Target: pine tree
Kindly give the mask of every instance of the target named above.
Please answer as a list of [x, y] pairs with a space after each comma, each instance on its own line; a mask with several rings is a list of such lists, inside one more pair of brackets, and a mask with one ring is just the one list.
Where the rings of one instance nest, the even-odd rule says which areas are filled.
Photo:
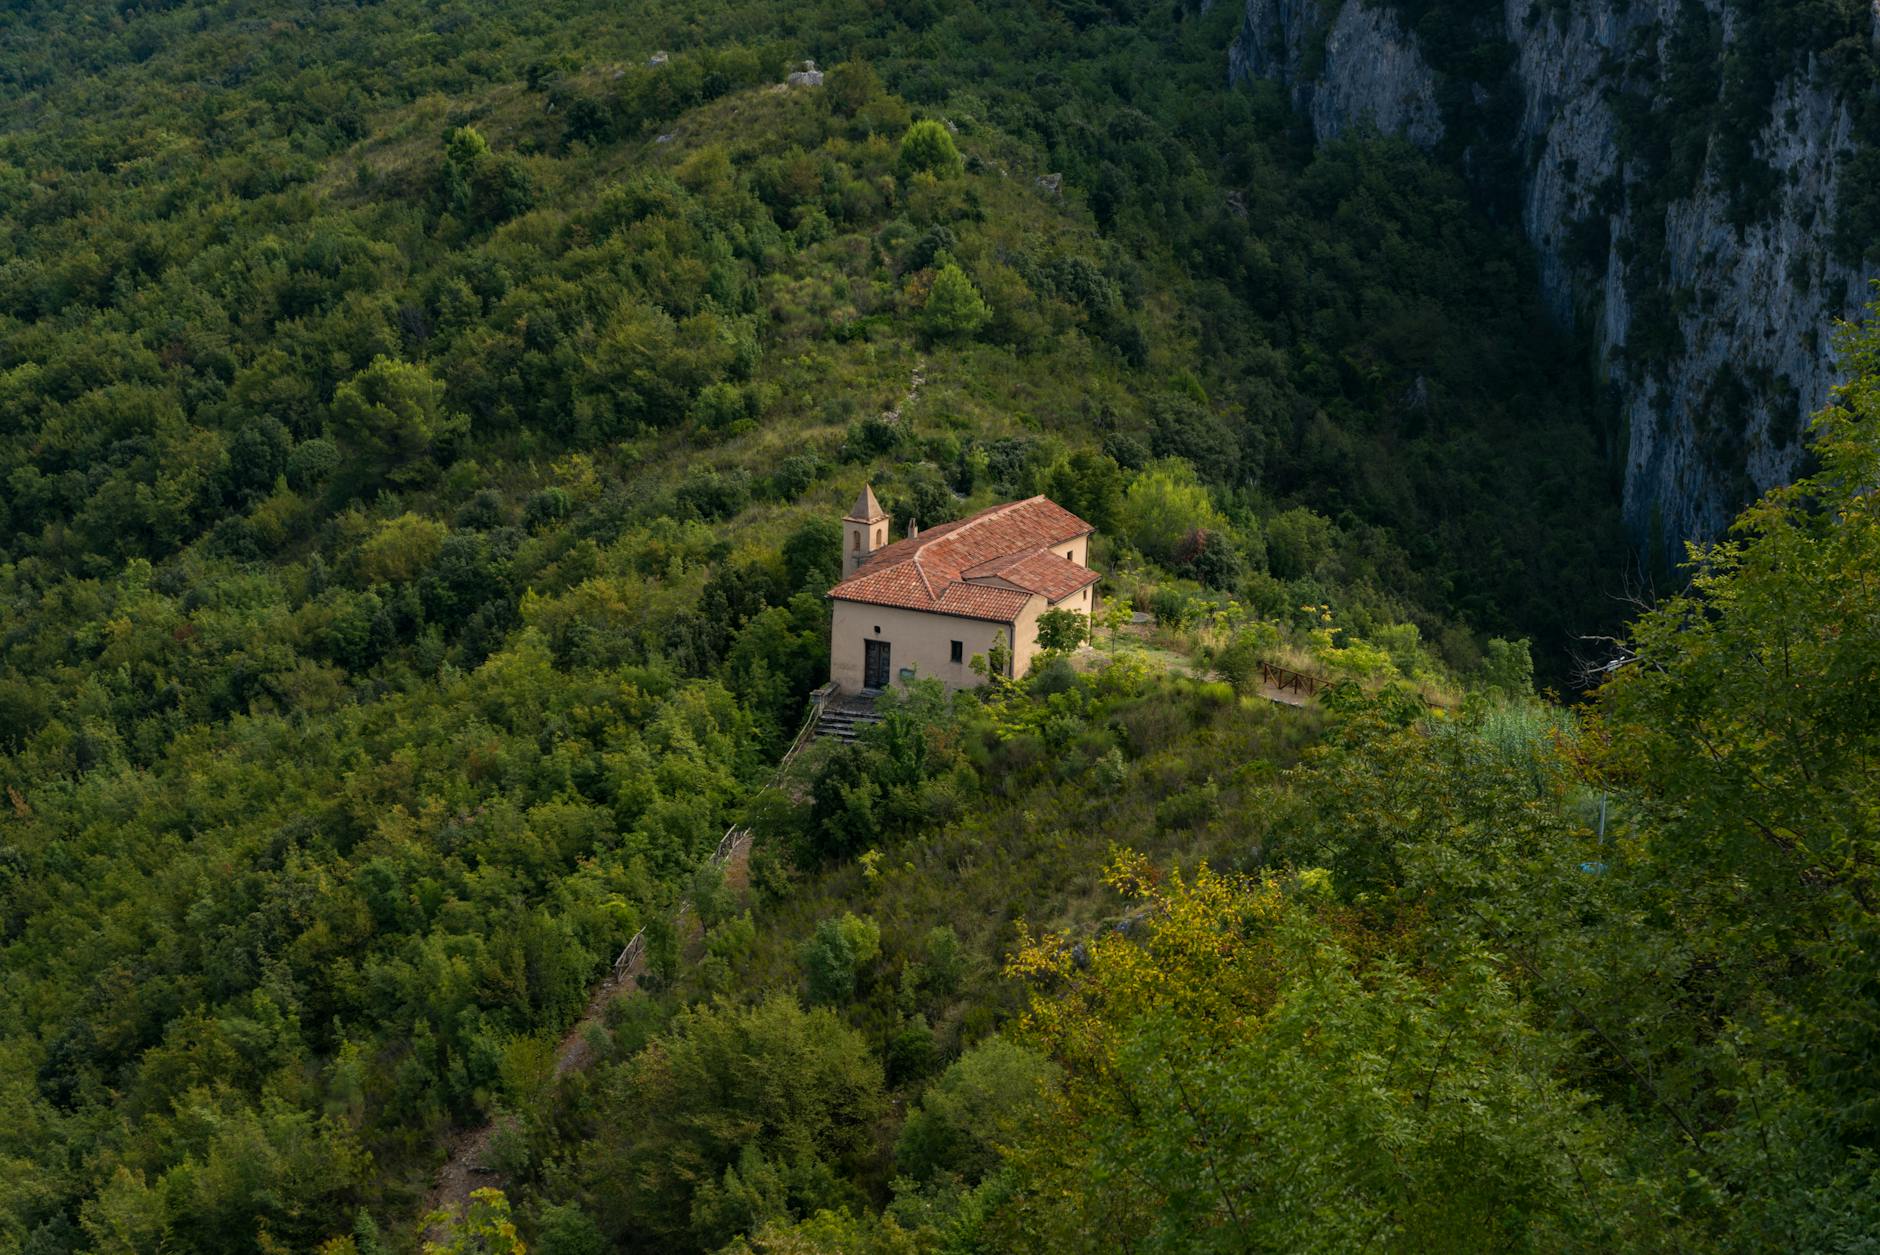
[[991, 312], [971, 280], [957, 264], [948, 261], [940, 270], [933, 283], [924, 308], [926, 328], [931, 336], [938, 340], [963, 340], [971, 338], [990, 320]]

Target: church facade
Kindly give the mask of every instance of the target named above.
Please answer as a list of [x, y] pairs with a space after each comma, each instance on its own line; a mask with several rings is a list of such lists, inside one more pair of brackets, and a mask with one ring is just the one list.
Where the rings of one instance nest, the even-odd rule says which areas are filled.
[[920, 532], [911, 525], [906, 539], [890, 540], [890, 519], [866, 486], [843, 523], [844, 578], [827, 592], [832, 603], [831, 682], [843, 693], [873, 692], [917, 677], [938, 679], [950, 688], [969, 687], [980, 680], [970, 665], [975, 655], [991, 659], [1001, 644], [1008, 654], [1007, 675], [1024, 676], [1037, 652], [1038, 617], [1052, 608], [1091, 614], [1099, 575], [1087, 566], [1091, 525], [1043, 496], [991, 507], [972, 516]]

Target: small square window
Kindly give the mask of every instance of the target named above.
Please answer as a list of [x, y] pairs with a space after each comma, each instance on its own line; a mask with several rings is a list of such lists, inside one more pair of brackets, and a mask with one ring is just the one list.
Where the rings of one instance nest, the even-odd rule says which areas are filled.
[[963, 662], [963, 642], [955, 640], [950, 643], [950, 658], [951, 662], [957, 664]]

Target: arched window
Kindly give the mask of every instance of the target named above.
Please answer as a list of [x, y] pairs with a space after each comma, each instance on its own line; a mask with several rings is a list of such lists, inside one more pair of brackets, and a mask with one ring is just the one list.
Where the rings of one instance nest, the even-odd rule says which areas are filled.
[[859, 552], [862, 536], [860, 530], [851, 532], [852, 540], [852, 552]]
[[877, 529], [875, 537], [875, 543], [878, 545], [882, 543], [883, 539], [883, 529]]

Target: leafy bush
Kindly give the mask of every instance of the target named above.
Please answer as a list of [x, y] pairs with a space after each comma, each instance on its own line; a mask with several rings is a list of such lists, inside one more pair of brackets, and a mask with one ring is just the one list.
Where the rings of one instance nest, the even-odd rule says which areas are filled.
[[1192, 622], [1196, 613], [1196, 606], [1193, 597], [1181, 589], [1171, 586], [1161, 586], [1153, 592], [1150, 599], [1150, 611], [1157, 625], [1181, 630]]
[[871, 919], [845, 914], [839, 919], [827, 919], [820, 923], [813, 938], [804, 947], [802, 961], [812, 1002], [843, 1004], [853, 997], [860, 974], [878, 955], [880, 947], [880, 930]]
[[716, 1249], [737, 1233], [774, 1217], [788, 1217], [851, 1201], [854, 1195], [840, 1183], [871, 1155], [876, 1120], [883, 1112], [882, 1071], [863, 1038], [826, 1009], [804, 1011], [789, 997], [772, 997], [753, 1007], [707, 1007], [683, 1012], [660, 1042], [617, 1071], [601, 1094], [596, 1153], [584, 1159], [600, 1227], [614, 1245]]
[[1057, 608], [1044, 611], [1039, 617], [1037, 625], [1037, 642], [1040, 648], [1049, 653], [1064, 653], [1074, 650], [1087, 640], [1091, 628], [1088, 614], [1073, 610]]
[[1172, 563], [1185, 540], [1197, 531], [1220, 532], [1226, 524], [1215, 508], [1207, 489], [1198, 481], [1191, 467], [1181, 462], [1163, 462], [1137, 475], [1124, 493], [1119, 520], [1124, 537], [1148, 558], [1161, 563]]
[[332, 441], [322, 438], [315, 438], [297, 443], [288, 455], [285, 471], [289, 485], [300, 491], [308, 491], [319, 486], [338, 468], [340, 460], [338, 450]]
[[1266, 520], [1265, 530], [1268, 561], [1274, 575], [1283, 580], [1293, 580], [1315, 574], [1332, 554], [1333, 530], [1331, 522], [1303, 507], [1297, 507]]
[[924, 304], [924, 324], [928, 334], [938, 340], [963, 340], [976, 334], [991, 319], [991, 312], [972, 282], [956, 263], [948, 262], [936, 274]]
[[930, 1181], [944, 1173], [973, 1184], [999, 1165], [997, 1148], [1040, 1117], [1058, 1080], [1058, 1070], [1039, 1053], [997, 1035], [981, 1042], [961, 1056], [926, 1090], [904, 1124], [895, 1145], [896, 1168], [918, 1180]]
[[930, 120], [922, 120], [913, 123], [901, 139], [895, 168], [904, 179], [918, 173], [929, 173], [939, 177], [957, 176], [963, 169], [963, 161], [951, 134], [941, 122]]

